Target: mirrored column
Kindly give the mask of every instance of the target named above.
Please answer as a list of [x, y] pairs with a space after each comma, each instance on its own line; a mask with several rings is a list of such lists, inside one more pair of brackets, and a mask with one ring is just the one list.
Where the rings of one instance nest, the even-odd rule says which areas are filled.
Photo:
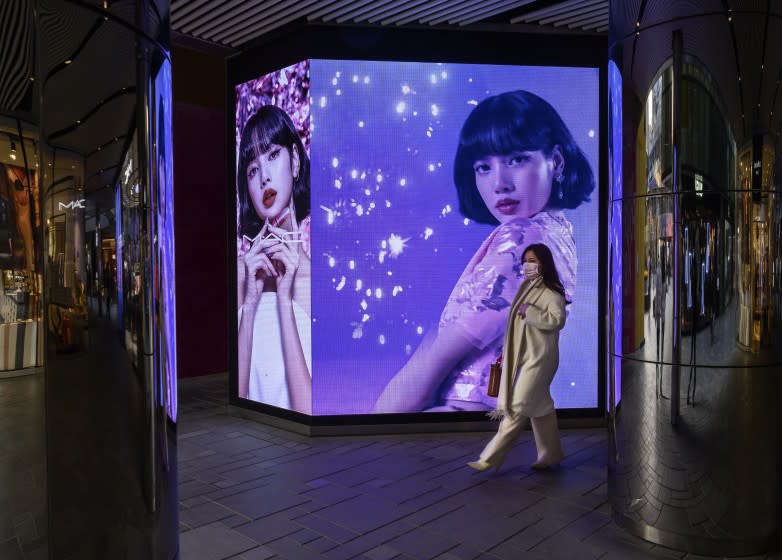
[[98, 2], [38, 0], [37, 21], [44, 234], [44, 309], [46, 328], [46, 374], [47, 456], [49, 511], [49, 550], [51, 558], [95, 558], [172, 559], [178, 554], [178, 524], [176, 490], [176, 372], [172, 179], [170, 59], [168, 48], [168, 1], [145, 0]]
[[731, 3], [732, 8], [657, 0], [635, 5], [611, 1], [609, 88], [611, 131], [610, 275], [614, 288], [610, 292], [611, 321], [609, 339], [610, 427], [609, 490], [614, 520], [632, 532], [652, 542], [698, 554], [735, 556], [761, 553], [775, 547], [779, 529], [780, 451], [780, 377], [782, 362], [779, 267], [780, 234], [779, 183], [775, 182], [774, 163], [779, 150], [782, 98], [778, 93], [782, 59], [782, 13], [779, 6], [757, 8], [751, 3]]

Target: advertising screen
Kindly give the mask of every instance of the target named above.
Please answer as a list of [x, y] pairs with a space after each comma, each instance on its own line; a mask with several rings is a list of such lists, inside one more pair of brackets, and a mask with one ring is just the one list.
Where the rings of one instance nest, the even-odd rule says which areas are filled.
[[497, 401], [486, 394], [490, 365], [500, 356], [513, 298], [526, 279], [522, 259], [531, 243], [548, 247], [567, 300], [567, 320], [560, 337], [559, 367], [550, 388], [557, 408], [595, 408], [598, 401], [598, 233], [599, 69], [590, 68], [511, 66], [442, 63], [310, 60], [237, 86], [237, 350], [239, 397], [314, 415], [491, 410]]

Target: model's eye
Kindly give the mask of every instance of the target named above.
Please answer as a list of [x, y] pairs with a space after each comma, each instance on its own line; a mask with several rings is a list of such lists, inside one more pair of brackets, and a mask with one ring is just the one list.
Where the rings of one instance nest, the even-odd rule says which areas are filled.
[[474, 172], [478, 175], [485, 175], [490, 171], [490, 167], [487, 163], [478, 161], [473, 166]]
[[281, 148], [277, 147], [278, 148], [273, 148], [269, 153], [268, 158], [269, 162], [274, 160], [279, 156]]
[[258, 171], [258, 167], [254, 165], [247, 168], [247, 176], [248, 180], [251, 180], [257, 175]]
[[508, 158], [507, 163], [508, 166], [512, 167], [520, 165], [528, 161], [529, 160], [529, 156], [525, 154], [513, 154]]

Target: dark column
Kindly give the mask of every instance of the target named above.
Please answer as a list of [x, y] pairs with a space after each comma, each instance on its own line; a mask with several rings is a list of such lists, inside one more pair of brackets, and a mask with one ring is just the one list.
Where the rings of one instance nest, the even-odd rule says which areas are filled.
[[[49, 508], [49, 550], [51, 558], [114, 558], [170, 560], [178, 555], [178, 526], [176, 486], [176, 359], [174, 318], [171, 108], [168, 1], [153, 0], [90, 2], [78, 0], [38, 0], [36, 14], [43, 196], [46, 368], [47, 464]], [[85, 290], [87, 277], [103, 279], [102, 258], [86, 259], [88, 233], [98, 244], [96, 254], [101, 255], [100, 239], [117, 232], [117, 280], [106, 284], [119, 290], [112, 300], [122, 302], [123, 316], [98, 312], [104, 304]]]
[[[638, 3], [611, 1], [609, 38], [610, 166], [612, 172], [610, 224], [610, 420], [609, 494], [615, 521], [646, 540], [697, 554], [737, 556], [765, 552], [776, 547], [780, 520], [780, 378], [782, 374], [780, 254], [780, 184], [774, 181], [774, 155], [779, 152], [782, 57], [782, 11], [776, 3], [689, 3], [651, 0]], [[637, 341], [624, 334], [636, 326], [644, 335]], [[634, 295], [643, 290], [644, 306], [634, 306]]]

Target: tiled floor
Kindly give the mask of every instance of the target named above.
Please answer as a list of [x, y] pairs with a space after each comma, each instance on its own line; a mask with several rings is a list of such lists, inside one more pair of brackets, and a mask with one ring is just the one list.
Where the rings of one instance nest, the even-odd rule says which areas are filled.
[[[413, 559], [598, 559], [701, 558], [646, 543], [616, 528], [609, 520], [605, 479], [606, 436], [602, 430], [565, 430], [563, 441], [568, 456], [563, 468], [547, 473], [533, 473], [527, 466], [533, 457], [534, 447], [529, 432], [522, 438], [499, 473], [473, 473], [463, 463], [475, 457], [488, 437], [488, 433], [308, 438], [228, 414], [224, 375], [180, 381], [179, 402], [180, 560], [261, 559], [289, 560], [330, 559], [408, 560]], [[45, 480], [43, 437], [43, 375], [0, 380], [0, 560], [46, 558]]]
[[542, 474], [531, 471], [527, 466], [533, 458], [534, 446], [529, 431], [519, 442], [498, 474], [474, 473], [463, 464], [475, 458], [488, 437], [488, 433], [310, 438], [230, 415], [226, 406], [226, 387], [223, 375], [181, 381], [179, 390], [180, 542], [182, 560], [259, 559], [399, 560], [408, 559], [592, 559], [701, 558], [650, 544], [627, 534], [610, 522], [606, 491], [606, 433], [601, 430], [564, 430], [563, 443], [568, 457], [560, 469]]
[[46, 486], [44, 430], [44, 393], [43, 374], [39, 372], [11, 378], [0, 378], [0, 560], [46, 559]]

